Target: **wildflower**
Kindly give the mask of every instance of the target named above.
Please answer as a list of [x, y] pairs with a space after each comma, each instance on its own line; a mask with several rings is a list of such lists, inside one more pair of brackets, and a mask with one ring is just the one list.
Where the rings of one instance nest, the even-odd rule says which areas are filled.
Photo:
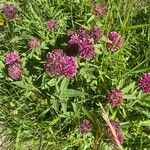
[[28, 47], [31, 49], [38, 47], [41, 43], [41, 41], [39, 39], [35, 38], [31, 39], [28, 41]]
[[79, 45], [79, 53], [80, 57], [88, 60], [92, 58], [95, 51], [95, 48], [93, 42], [92, 43], [91, 39], [89, 39], [83, 38]]
[[100, 40], [101, 39], [103, 35], [102, 30], [98, 27], [95, 26], [90, 29], [90, 34], [91, 38], [92, 38], [96, 41]]
[[80, 57], [85, 59], [89, 59], [87, 60], [91, 59], [95, 51], [94, 43], [93, 42], [91, 38], [90, 37], [89, 31], [87, 29], [81, 28], [78, 30], [76, 31], [78, 32], [73, 33], [70, 37], [69, 44], [69, 48], [71, 48], [72, 46], [74, 53], [72, 54], [76, 54], [79, 53]]
[[17, 10], [15, 6], [13, 5], [15, 4], [6, 4], [3, 8], [3, 12], [6, 17], [11, 20], [14, 19], [17, 13]]
[[150, 93], [150, 73], [146, 73], [141, 77], [140, 78], [138, 84], [138, 86], [142, 91], [146, 93]]
[[117, 138], [116, 140], [115, 138], [112, 132], [113, 132], [110, 127], [107, 127], [107, 130], [108, 136], [110, 139], [113, 145], [115, 145], [116, 141], [117, 139], [120, 144], [123, 144], [123, 135], [121, 129], [121, 127], [119, 123], [120, 122], [114, 121], [109, 122], [111, 123], [111, 125], [113, 128], [116, 134], [116, 138]]
[[46, 61], [44, 62], [45, 70], [48, 74], [53, 75], [63, 75], [67, 77], [72, 77], [76, 75], [77, 71], [77, 66], [75, 58], [68, 56], [62, 51], [60, 50], [53, 50], [53, 51], [48, 53]]
[[20, 80], [21, 78], [22, 72], [22, 68], [20, 64], [19, 63], [15, 63], [8, 66], [8, 75], [9, 75], [11, 79], [16, 80]]
[[12, 52], [8, 53], [5, 57], [5, 63], [9, 65], [15, 63], [15, 62], [19, 62], [20, 60], [20, 59], [19, 55], [15, 52]]
[[116, 32], [114, 31], [109, 33], [108, 37], [111, 42], [112, 43], [107, 43], [107, 48], [111, 50], [113, 52], [114, 52], [118, 49], [119, 49], [122, 42], [122, 37]]
[[115, 88], [111, 89], [107, 94], [107, 99], [109, 103], [113, 106], [117, 106], [121, 104], [123, 101], [123, 95], [122, 91], [119, 90]]
[[107, 12], [106, 8], [107, 9], [105, 5], [101, 4], [96, 4], [94, 7], [94, 12], [95, 16], [102, 16], [106, 15], [106, 10]]
[[62, 70], [62, 74], [66, 77], [72, 77], [76, 75], [77, 71], [77, 66], [76, 61], [74, 57], [65, 56], [62, 60], [62, 66], [61, 64]]
[[52, 20], [48, 20], [47, 23], [47, 28], [49, 29], [53, 29], [57, 27], [57, 22], [55, 20], [51, 19]]
[[62, 75], [61, 60], [64, 56], [65, 54], [64, 55], [63, 51], [55, 49], [53, 51], [48, 53], [47, 55], [47, 59], [46, 60], [44, 63], [46, 73], [50, 74], [51, 75]]
[[89, 120], [85, 119], [81, 122], [81, 123], [78, 129], [80, 133], [84, 134], [88, 132], [91, 126], [91, 124]]
[[83, 27], [79, 28], [77, 31], [78, 36], [79, 35], [81, 39], [84, 38], [90, 38], [90, 31], [87, 29]]
[[75, 33], [71, 35], [69, 42], [69, 44], [79, 44], [81, 40], [80, 35], [77, 33]]

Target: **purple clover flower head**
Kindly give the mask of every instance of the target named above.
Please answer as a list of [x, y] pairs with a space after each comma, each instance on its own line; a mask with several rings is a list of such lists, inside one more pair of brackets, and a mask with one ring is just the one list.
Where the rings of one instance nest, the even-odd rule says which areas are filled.
[[69, 40], [68, 45], [66, 49], [66, 54], [69, 56], [77, 56], [79, 52], [79, 44], [81, 40], [79, 34], [77, 32], [73, 32], [69, 34], [71, 35], [68, 36]]
[[41, 43], [41, 41], [39, 39], [35, 38], [31, 39], [28, 41], [28, 47], [31, 49], [38, 47]]
[[5, 63], [9, 65], [15, 63], [15, 62], [19, 62], [20, 60], [20, 59], [19, 55], [15, 52], [12, 52], [8, 53], [5, 57]]
[[77, 34], [79, 35], [80, 39], [85, 38], [90, 38], [90, 31], [87, 29], [83, 27], [81, 27], [81, 28], [77, 30]]
[[85, 119], [81, 122], [81, 123], [78, 129], [80, 133], [84, 134], [88, 132], [91, 126], [91, 124], [89, 120]]
[[79, 44], [81, 40], [80, 35], [76, 33], [75, 33], [71, 35], [69, 42], [69, 44]]
[[57, 26], [57, 22], [55, 20], [51, 19], [52, 20], [48, 20], [47, 23], [47, 28], [50, 29], [55, 29]]
[[110, 32], [108, 36], [108, 37], [111, 42], [112, 43], [107, 43], [107, 48], [111, 50], [113, 52], [115, 52], [118, 48], [119, 50], [121, 43], [122, 45], [122, 38], [117, 32], [113, 31], [114, 32]]
[[62, 74], [66, 77], [72, 77], [76, 75], [77, 71], [77, 66], [76, 61], [74, 57], [65, 56], [62, 60], [62, 66], [61, 64]]
[[80, 57], [85, 59], [89, 60], [93, 57], [95, 50], [95, 48], [93, 42], [92, 43], [91, 39], [83, 38], [79, 45], [79, 53]]
[[101, 4], [96, 4], [94, 7], [94, 15], [97, 16], [102, 16], [106, 15], [107, 9], [107, 7], [105, 5]]
[[138, 86], [143, 92], [148, 93], [150, 94], [150, 73], [146, 73], [141, 77], [140, 78], [138, 82]]
[[111, 89], [107, 94], [107, 99], [109, 103], [113, 106], [117, 106], [121, 104], [123, 101], [123, 95], [122, 91], [119, 90], [115, 88]]
[[15, 6], [13, 5], [15, 4], [7, 4], [5, 5], [4, 5], [3, 9], [3, 13], [5, 16], [6, 17], [11, 20], [14, 19], [17, 13], [17, 10]]
[[8, 66], [8, 75], [9, 75], [11, 79], [16, 80], [20, 80], [22, 75], [22, 68], [21, 64], [17, 63], [15, 63]]
[[114, 41], [115, 41], [118, 36], [118, 33], [114, 31], [110, 32], [108, 36], [109, 38], [109, 40]]
[[57, 75], [55, 76], [64, 75], [66, 77], [72, 77], [76, 75], [77, 71], [77, 66], [76, 61], [74, 57], [67, 56], [62, 50], [58, 50], [57, 49], [53, 50], [54, 51], [48, 53], [47, 56], [47, 57], [44, 63], [46, 73], [50, 74], [51, 75]]
[[53, 51], [48, 53], [47, 56], [47, 57], [44, 63], [46, 73], [51, 74], [49, 75], [54, 75], [59, 76], [57, 75], [62, 75], [61, 62], [62, 59], [65, 55], [66, 54], [62, 52], [64, 51], [57, 49], [59, 50], [55, 49]]
[[93, 37], [94, 41], [97, 41], [101, 39], [103, 35], [101, 28], [95, 26], [90, 29], [90, 35], [92, 39]]
[[[120, 126], [119, 122], [115, 121], [112, 121], [110, 122], [114, 130], [115, 130], [117, 139], [120, 144], [123, 144], [123, 135], [121, 130], [121, 126]], [[107, 130], [108, 136], [110, 139], [113, 145], [116, 145], [115, 138], [113, 135], [112, 131], [111, 131], [110, 127], [107, 127]]]
[[91, 38], [90, 39], [90, 34], [89, 30], [88, 30], [84, 28], [80, 28], [80, 29], [70, 35], [70, 39], [68, 43], [69, 43], [68, 46], [70, 50], [72, 47], [72, 51], [70, 51], [69, 56], [70, 54], [73, 50], [73, 55], [70, 56], [74, 56], [74, 54], [78, 54], [79, 52], [80, 57], [85, 59], [89, 59], [87, 60], [91, 59], [95, 51], [94, 43], [93, 42]]

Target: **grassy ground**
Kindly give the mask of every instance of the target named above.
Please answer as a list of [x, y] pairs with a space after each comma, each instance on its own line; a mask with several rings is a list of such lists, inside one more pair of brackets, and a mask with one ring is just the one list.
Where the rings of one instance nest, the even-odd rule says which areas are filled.
[[[14, 3], [18, 10], [16, 20], [10, 21], [4, 18], [5, 22], [0, 31], [0, 110], [1, 135], [2, 139], [1, 149], [30, 150], [112, 150], [113, 148], [104, 130], [105, 124], [99, 104], [101, 102], [109, 117], [120, 121], [121, 126], [124, 138], [123, 149], [128, 150], [146, 150], [150, 149], [150, 94], [146, 94], [138, 89], [137, 82], [140, 76], [146, 72], [150, 72], [150, 49], [148, 44], [150, 43], [149, 22], [150, 13], [148, 5], [148, 0], [110, 0], [106, 1], [94, 0], [12, 0], [11, 3]], [[96, 52], [92, 60], [88, 61], [82, 60], [78, 58], [78, 73], [74, 78], [55, 77], [48, 76], [44, 73], [43, 62], [47, 53], [55, 48], [59, 48], [64, 49], [67, 42], [65, 38], [67, 31], [77, 29], [82, 26], [89, 28], [95, 24], [103, 29], [104, 33], [103, 39], [95, 44]], [[17, 51], [21, 57], [21, 63], [23, 67], [23, 77], [21, 81], [12, 81], [8, 76], [5, 70], [4, 57], [6, 53], [13, 50]], [[113, 54], [106, 49], [107, 34], [111, 31], [116, 31], [123, 37], [123, 42], [119, 50]], [[116, 87], [122, 90], [124, 94], [124, 101], [122, 105], [116, 108], [108, 104], [105, 95], [112, 87]], [[93, 4], [101, 2], [107, 6], [107, 14], [102, 17], [97, 17], [93, 15]], [[91, 131], [86, 134], [79, 133], [78, 126], [83, 119], [89, 119], [92, 123]], [[27, 40], [33, 37], [41, 39], [42, 43], [39, 48], [29, 51], [27, 45]], [[54, 31], [47, 30], [45, 22], [52, 18], [58, 21], [58, 28]], [[9, 1], [1, 0], [0, 6]]]

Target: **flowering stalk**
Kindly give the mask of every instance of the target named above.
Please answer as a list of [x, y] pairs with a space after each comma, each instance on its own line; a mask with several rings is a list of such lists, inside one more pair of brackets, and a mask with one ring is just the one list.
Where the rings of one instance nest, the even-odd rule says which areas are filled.
[[101, 103], [99, 103], [100, 108], [102, 112], [102, 116], [108, 126], [109, 127], [112, 134], [116, 143], [117, 148], [120, 150], [124, 150], [117, 137], [116, 132], [111, 123], [107, 113], [106, 112], [103, 107]]

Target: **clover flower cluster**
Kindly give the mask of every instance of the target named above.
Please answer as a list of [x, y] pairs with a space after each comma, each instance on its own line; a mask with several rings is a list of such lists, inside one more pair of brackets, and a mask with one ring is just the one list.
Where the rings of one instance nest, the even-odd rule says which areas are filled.
[[123, 101], [123, 94], [121, 90], [115, 88], [111, 89], [110, 91], [108, 91], [107, 95], [107, 99], [109, 103], [113, 106], [117, 106], [121, 104]]
[[139, 90], [140, 88], [143, 92], [148, 93], [150, 94], [150, 71], [149, 73], [145, 73], [145, 74], [141, 76], [138, 82], [138, 84]]
[[8, 75], [9, 75], [11, 79], [16, 80], [17, 80], [21, 79], [22, 73], [22, 67], [20, 63], [19, 64], [20, 59], [19, 55], [15, 52], [8, 52], [10, 53], [6, 54], [5, 59], [5, 64], [8, 65], [7, 72], [8, 70]]
[[8, 52], [10, 53], [6, 54], [5, 59], [5, 63], [9, 65], [14, 63], [17, 62], [17, 64], [20, 60], [20, 59], [19, 55], [15, 52]]
[[5, 6], [4, 4], [3, 11], [4, 16], [11, 20], [15, 18], [17, 13], [17, 10], [14, 4], [6, 4]]
[[80, 133], [84, 134], [88, 132], [90, 130], [91, 124], [89, 120], [85, 119], [81, 122], [81, 123], [78, 129]]
[[102, 37], [102, 30], [98, 27], [94, 27], [89, 30], [84, 28], [82, 28], [78, 29], [76, 32], [72, 32], [68, 34], [69, 39], [68, 46], [69, 50], [68, 48], [68, 53], [70, 54], [69, 52], [71, 48], [73, 52], [74, 51], [73, 53], [72, 51], [73, 55], [76, 54], [80, 53], [79, 54], [79, 56], [82, 58], [89, 60], [93, 57], [94, 53], [95, 53], [94, 40], [97, 41], [101, 39]]
[[76, 61], [74, 57], [67, 56], [63, 51], [59, 49], [57, 49], [53, 50], [54, 51], [48, 53], [47, 56], [47, 57], [44, 63], [46, 73], [52, 75], [58, 76], [63, 75], [66, 77], [72, 77], [76, 75], [77, 71], [77, 65]]
[[96, 4], [96, 6], [95, 4], [93, 9], [94, 11], [94, 15], [98, 16], [102, 16], [106, 15], [107, 9], [106, 5], [102, 4]]
[[47, 28], [50, 29], [55, 29], [57, 27], [57, 23], [56, 20], [52, 19], [50, 20], [48, 20], [47, 23]]
[[16, 80], [20, 80], [21, 78], [22, 72], [22, 68], [21, 64], [17, 63], [15, 63], [8, 66], [8, 75], [9, 75], [11, 79]]
[[108, 37], [111, 43], [108, 42], [107, 44], [107, 48], [111, 50], [113, 52], [117, 51], [120, 47], [122, 42], [122, 38], [116, 31], [112, 31], [111, 33], [110, 31]]
[[32, 38], [34, 39], [30, 39], [28, 42], [28, 47], [31, 49], [38, 47], [41, 43], [41, 41], [37, 38]]

